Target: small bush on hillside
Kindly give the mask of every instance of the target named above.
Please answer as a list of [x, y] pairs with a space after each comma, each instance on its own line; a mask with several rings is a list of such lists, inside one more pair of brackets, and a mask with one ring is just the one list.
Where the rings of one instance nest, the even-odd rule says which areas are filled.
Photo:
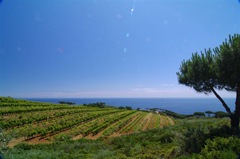
[[214, 112], [216, 118], [221, 118], [228, 117], [228, 114], [226, 112], [220, 111], [216, 111], [218, 112]]
[[203, 149], [202, 149], [200, 154], [193, 154], [190, 156], [182, 156], [177, 159], [186, 159], [190, 158], [195, 159], [238, 159], [236, 158], [240, 157], [240, 146], [239, 148], [240, 143], [240, 139], [235, 137], [224, 138], [220, 137], [217, 137], [212, 140], [208, 139]]
[[233, 151], [235, 155], [240, 154], [240, 139], [235, 137], [233, 137], [225, 138], [217, 137], [212, 140], [208, 139], [204, 148], [201, 152], [201, 154], [205, 157], [213, 156], [211, 157], [215, 158], [219, 158], [223, 155], [222, 154], [221, 152], [223, 151], [226, 153], [224, 154], [229, 154], [233, 155]]
[[54, 137], [55, 142], [56, 141], [65, 141], [70, 140], [71, 136], [70, 136], [65, 133], [62, 133], [57, 135]]
[[176, 144], [180, 147], [180, 154], [184, 154], [189, 153], [189, 154], [196, 153], [200, 152], [204, 144], [206, 139], [206, 135], [205, 135], [208, 131], [205, 127], [199, 126], [201, 127], [193, 128], [189, 128], [184, 132], [183, 133], [177, 132], [175, 134], [175, 140]]

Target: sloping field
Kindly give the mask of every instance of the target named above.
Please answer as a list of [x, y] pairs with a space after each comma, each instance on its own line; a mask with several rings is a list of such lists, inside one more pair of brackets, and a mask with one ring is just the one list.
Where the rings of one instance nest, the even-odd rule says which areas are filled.
[[13, 140], [14, 143], [24, 142], [33, 143], [43, 143], [51, 142], [56, 135], [59, 137], [62, 134], [69, 136], [73, 139], [78, 139], [83, 137], [93, 139], [103, 136], [118, 136], [124, 134], [129, 134], [135, 132], [143, 131], [149, 129], [157, 128], [173, 124], [172, 118], [154, 113], [132, 110], [120, 109], [116, 108], [92, 107], [94, 104], [82, 106], [83, 105], [74, 105], [76, 106], [59, 104], [35, 102], [24, 100], [19, 100], [11, 98], [0, 97], [0, 126], [4, 131], [4, 133], [15, 132], [17, 135], [17, 139]]

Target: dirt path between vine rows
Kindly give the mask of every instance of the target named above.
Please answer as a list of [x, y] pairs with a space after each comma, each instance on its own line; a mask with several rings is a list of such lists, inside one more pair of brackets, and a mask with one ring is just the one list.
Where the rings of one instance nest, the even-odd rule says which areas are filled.
[[119, 121], [119, 120], [111, 124], [98, 133], [99, 134], [93, 135], [92, 133], [86, 136], [85, 138], [92, 139], [96, 139], [100, 137], [101, 135], [102, 137], [103, 132], [108, 128], [111, 126], [116, 125]]
[[160, 125], [161, 129], [163, 126], [163, 122], [162, 115], [160, 115]]
[[127, 124], [119, 130], [118, 131], [113, 133], [114, 134], [109, 136], [112, 137], [121, 136], [125, 131], [121, 133], [120, 132], [120, 131], [131, 124], [137, 117], [137, 116], [136, 114], [133, 118], [132, 116], [132, 120]]
[[155, 125], [156, 121], [157, 118], [154, 116], [156, 114], [153, 114], [152, 118], [153, 118], [151, 123], [149, 127], [149, 129], [153, 129]]
[[175, 124], [173, 123], [175, 122], [171, 119], [173, 118], [167, 117], [171, 125]]
[[132, 127], [132, 129], [127, 133], [129, 134], [133, 132], [135, 127], [139, 127], [138, 126], [142, 121], [143, 123], [144, 117], [140, 117], [142, 118], [135, 124], [136, 125]]
[[146, 115], [148, 116], [146, 117], [148, 120], [146, 124], [143, 129], [143, 131], [147, 129], [150, 121], [151, 121], [152, 113], [148, 114], [150, 115]]
[[16, 145], [22, 142], [23, 142], [24, 138], [25, 137], [21, 137], [17, 139], [15, 139], [15, 138], [10, 141], [7, 146], [11, 148], [12, 148]]

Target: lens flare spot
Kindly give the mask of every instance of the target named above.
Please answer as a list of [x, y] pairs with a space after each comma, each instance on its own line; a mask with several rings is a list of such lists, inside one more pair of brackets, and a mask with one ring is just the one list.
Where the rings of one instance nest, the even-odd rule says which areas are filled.
[[124, 48], [124, 52], [128, 51], [127, 50], [127, 48]]
[[58, 52], [62, 53], [63, 51], [64, 53], [64, 49], [60, 48], [58, 48]]
[[126, 37], [129, 37], [129, 33], [128, 34], [127, 32]]

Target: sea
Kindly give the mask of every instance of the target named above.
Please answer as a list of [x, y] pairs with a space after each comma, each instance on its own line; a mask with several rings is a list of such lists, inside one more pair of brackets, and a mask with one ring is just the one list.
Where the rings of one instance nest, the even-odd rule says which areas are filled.
[[[36, 101], [50, 103], [58, 103], [59, 101], [72, 102], [76, 103], [76, 105], [94, 103], [98, 102], [102, 102], [106, 104], [107, 105], [119, 107], [120, 106], [129, 106], [133, 108], [134, 109], [140, 108], [141, 110], [145, 110], [148, 108], [159, 108], [168, 110], [181, 114], [190, 115], [188, 114], [192, 114], [195, 112], [200, 112], [211, 111], [215, 112], [218, 111], [222, 111], [226, 112], [220, 101], [216, 98], [23, 98], [32, 101]], [[233, 111], [235, 110], [235, 98], [225, 98], [224, 100], [230, 108], [232, 112]]]

